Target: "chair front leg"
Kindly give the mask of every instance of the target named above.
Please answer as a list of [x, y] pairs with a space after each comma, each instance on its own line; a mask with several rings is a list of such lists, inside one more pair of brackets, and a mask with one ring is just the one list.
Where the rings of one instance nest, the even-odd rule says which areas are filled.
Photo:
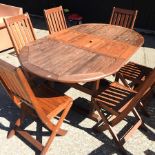
[[100, 133], [102, 128], [103, 129], [105, 130], [105, 129], [109, 130], [110, 133], [113, 138], [113, 139], [119, 148], [120, 152], [121, 151], [124, 155], [126, 151], [125, 150], [123, 146], [123, 144], [118, 137], [117, 134], [116, 135], [112, 128], [109, 124], [108, 119], [107, 121], [106, 115], [105, 117], [103, 113], [102, 115], [102, 113], [99, 106], [96, 104], [95, 105], [96, 109], [102, 119], [102, 122], [104, 122], [102, 126], [101, 124], [102, 127], [99, 127], [99, 129]]
[[133, 112], [134, 116], [139, 120], [141, 121], [141, 124], [140, 124], [139, 128], [146, 132], [148, 131], [148, 129], [144, 123], [144, 122], [142, 118], [136, 109], [135, 107], [132, 112]]
[[118, 72], [119, 73], [116, 73], [115, 81], [118, 82], [119, 82], [120, 79], [121, 81], [124, 85], [125, 86], [129, 88], [130, 88], [130, 87], [128, 83], [124, 77], [123, 74], [122, 74]]
[[57, 130], [57, 135], [61, 136], [65, 136], [67, 134], [67, 130], [66, 130], [59, 128], [58, 132]]
[[68, 103], [68, 105], [64, 110], [59, 120], [56, 125], [54, 130], [53, 130], [51, 135], [48, 140], [46, 144], [41, 152], [41, 155], [45, 155], [50, 145], [54, 139], [56, 135], [60, 130], [59, 130], [61, 125], [63, 122], [66, 116], [67, 115], [70, 108], [72, 104], [71, 102], [69, 105]]
[[16, 127], [20, 127], [22, 124], [25, 118], [25, 116], [24, 111], [23, 113], [22, 111], [20, 116], [16, 121], [14, 125], [13, 129], [12, 129], [8, 132], [7, 137], [8, 139], [15, 135], [15, 133]]

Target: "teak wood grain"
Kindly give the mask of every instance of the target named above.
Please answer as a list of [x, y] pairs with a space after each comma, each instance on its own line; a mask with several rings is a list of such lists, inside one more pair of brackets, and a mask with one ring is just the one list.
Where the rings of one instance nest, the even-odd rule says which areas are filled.
[[19, 56], [22, 64], [26, 69], [35, 74], [39, 76], [43, 77], [47, 79], [61, 82], [72, 83], [95, 81], [117, 72], [124, 64], [126, 64], [130, 57], [136, 52], [139, 47], [143, 44], [144, 40], [142, 36], [133, 30], [117, 26], [106, 24], [84, 24], [75, 26], [54, 34], [35, 41], [29, 44], [22, 49]]

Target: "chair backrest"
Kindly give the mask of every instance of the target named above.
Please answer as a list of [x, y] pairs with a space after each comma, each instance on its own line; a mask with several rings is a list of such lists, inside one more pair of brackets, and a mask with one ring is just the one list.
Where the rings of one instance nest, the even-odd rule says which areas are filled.
[[150, 88], [151, 90], [151, 86], [155, 83], [155, 68], [146, 79], [140, 86], [138, 90], [139, 90], [135, 96], [130, 100], [128, 104], [125, 105], [120, 112], [120, 113], [116, 118], [111, 121], [112, 126], [113, 125], [116, 125], [118, 123], [128, 115], [133, 109], [145, 94], [148, 90], [149, 91]]
[[26, 12], [26, 14], [15, 16], [9, 18], [5, 18], [4, 21], [6, 25], [8, 31], [13, 44], [16, 51], [17, 55], [21, 52], [20, 51], [26, 44], [31, 42], [32, 41], [36, 40], [36, 36], [35, 36], [32, 24], [28, 14]]
[[18, 68], [2, 60], [0, 60], [0, 78], [1, 78], [3, 83], [5, 83], [5, 85], [9, 91], [10, 91], [12, 95], [19, 97], [19, 98], [28, 102], [31, 103], [31, 100], [29, 95], [23, 86], [20, 80], [19, 81], [18, 73], [20, 69], [21, 68]]
[[110, 24], [115, 25], [117, 25], [128, 28], [133, 29], [137, 15], [138, 11], [136, 10], [130, 10], [118, 8], [113, 7], [112, 15], [111, 16], [110, 20]]
[[58, 6], [60, 7], [57, 7], [45, 10], [44, 11], [45, 16], [49, 31], [50, 35], [51, 34], [54, 32], [58, 32], [62, 30], [67, 28], [67, 26], [63, 10], [62, 6]]

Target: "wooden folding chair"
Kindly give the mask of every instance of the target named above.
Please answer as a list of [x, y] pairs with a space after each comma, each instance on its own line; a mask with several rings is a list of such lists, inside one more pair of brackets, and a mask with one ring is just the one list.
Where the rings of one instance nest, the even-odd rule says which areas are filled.
[[[61, 129], [60, 127], [68, 112], [72, 104], [72, 99], [64, 95], [61, 95], [57, 92], [56, 91], [46, 87], [46, 86], [42, 84], [39, 86], [35, 88], [31, 88], [31, 87], [23, 72], [20, 67], [15, 67], [1, 60], [0, 61], [0, 78], [3, 85], [6, 90], [13, 101], [21, 110], [21, 116], [17, 119], [15, 123], [15, 127], [9, 132], [8, 133], [8, 138], [12, 137], [15, 133], [17, 133], [27, 140], [29, 142], [40, 151], [42, 155], [46, 153], [56, 134], [63, 135], [65, 135], [67, 131]], [[26, 116], [30, 117], [29, 116], [35, 120], [40, 120], [45, 127], [51, 132], [50, 136], [47, 142], [44, 147], [38, 140], [36, 140], [27, 132], [22, 129], [22, 125], [24, 120]], [[53, 124], [50, 120], [59, 114], [61, 114], [59, 119], [57, 123]]]
[[[5, 18], [4, 21], [9, 34], [17, 55], [18, 58], [19, 56], [19, 54], [22, 48], [27, 44], [35, 40], [36, 40], [36, 38], [31, 21], [29, 16], [28, 13], [26, 13], [21, 15], [15, 16], [13, 16], [9, 18]], [[35, 84], [36, 82], [36, 76], [29, 72], [25, 71], [27, 77]], [[20, 62], [20, 59], [19, 60]]]
[[[92, 98], [94, 105], [101, 118], [101, 122], [100, 120], [94, 127], [97, 131], [102, 131], [106, 129], [108, 129], [114, 140], [119, 147], [121, 151], [124, 151], [123, 145], [128, 138], [133, 134], [133, 131], [137, 129], [141, 126], [141, 127], [145, 127], [144, 126], [143, 122], [135, 107], [140, 102], [143, 95], [149, 90], [155, 81], [155, 69], [147, 78], [141, 86], [140, 84], [139, 90], [138, 92], [129, 88], [124, 86], [117, 82], [109, 83], [109, 85], [101, 91], [94, 95]], [[136, 124], [131, 127], [120, 139], [117, 134], [114, 133], [113, 127], [126, 118], [127, 120], [127, 116], [131, 111], [136, 119]]]
[[[140, 84], [141, 86], [147, 78], [155, 68], [150, 68], [146, 66], [141, 65], [133, 62], [130, 62], [127, 64], [119, 70], [116, 74], [115, 82], [116, 81], [123, 81], [123, 85], [124, 84], [137, 91], [139, 91]], [[143, 102], [140, 103], [140, 105], [138, 105], [139, 110], [141, 110], [141, 111], [144, 115], [148, 117], [150, 116], [147, 111], [146, 108], [148, 99], [152, 96], [153, 91], [151, 90], [154, 88], [155, 84], [155, 82], [152, 86], [152, 88], [147, 91], [147, 92], [143, 97]]]
[[[129, 80], [129, 83], [127, 81], [123, 80], [124, 84], [127, 86], [129, 84], [129, 86], [133, 88], [143, 81], [148, 74], [149, 74], [151, 70], [152, 72], [152, 68], [147, 67], [133, 62], [129, 62], [117, 72], [115, 81], [117, 81], [122, 78]], [[110, 24], [117, 25], [125, 27], [132, 29], [133, 29], [137, 15], [138, 11], [136, 10], [129, 10], [118, 8], [113, 7], [112, 16], [111, 14]]]
[[132, 29], [133, 29], [137, 15], [138, 11], [136, 10], [130, 10], [124, 9], [113, 7], [112, 15], [111, 16], [110, 20], [110, 24], [115, 25], [117, 25]]
[[134, 89], [140, 85], [142, 82], [143, 84], [143, 82], [153, 69], [146, 66], [141, 65], [137, 63], [131, 62], [128, 63], [117, 72], [115, 80], [116, 81], [118, 82], [122, 75], [122, 78], [124, 78], [124, 82], [132, 88]]
[[54, 32], [58, 32], [62, 30], [67, 28], [67, 26], [63, 10], [62, 6], [58, 6], [60, 7], [51, 8], [51, 9], [44, 10], [44, 13], [48, 27], [50, 35], [51, 34]]
[[[116, 25], [128, 28], [133, 29], [137, 15], [138, 11], [136, 10], [130, 10], [124, 9], [113, 7], [113, 8], [109, 24]], [[121, 75], [119, 71], [115, 76], [116, 76], [116, 79], [114, 80], [118, 81], [119, 79], [123, 80], [123, 81], [126, 86], [128, 85], [125, 80], [122, 79], [124, 78], [122, 74]], [[127, 64], [127, 66], [131, 65], [129, 64], [131, 63]], [[125, 67], [128, 68], [130, 67]]]
[[16, 52], [17, 56], [19, 55], [21, 49], [27, 44], [35, 40], [36, 40], [36, 38], [31, 21], [29, 16], [27, 12], [26, 14], [15, 16], [9, 18], [5, 18], [4, 21], [6, 25], [8, 31], [13, 44]]

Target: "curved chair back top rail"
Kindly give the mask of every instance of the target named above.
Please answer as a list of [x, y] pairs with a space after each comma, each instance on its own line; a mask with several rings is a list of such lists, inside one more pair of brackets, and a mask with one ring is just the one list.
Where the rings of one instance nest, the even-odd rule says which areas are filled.
[[58, 32], [62, 30], [67, 28], [67, 26], [63, 10], [62, 6], [58, 6], [60, 7], [57, 7], [45, 10], [44, 11], [45, 16], [49, 31], [50, 35], [51, 34], [54, 32]]
[[110, 24], [115, 25], [117, 25], [132, 29], [134, 28], [135, 21], [137, 16], [138, 11], [136, 10], [130, 10], [124, 9], [113, 7], [112, 15], [111, 16], [110, 20]]

